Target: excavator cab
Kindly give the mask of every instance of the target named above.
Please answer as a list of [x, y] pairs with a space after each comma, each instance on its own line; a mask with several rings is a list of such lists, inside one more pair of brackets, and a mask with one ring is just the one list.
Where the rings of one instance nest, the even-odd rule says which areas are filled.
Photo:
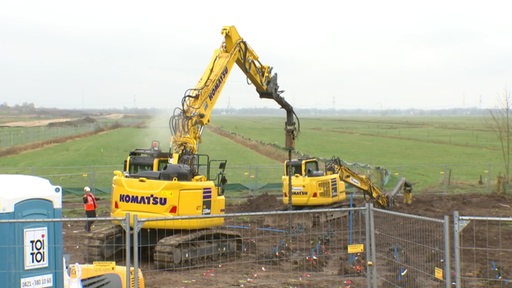
[[124, 162], [124, 171], [130, 175], [134, 175], [146, 171], [159, 171], [165, 168], [169, 161], [169, 152], [161, 152], [158, 141], [153, 140], [150, 148], [138, 148], [130, 152], [128, 158]]
[[302, 158], [298, 159], [294, 159], [285, 162], [285, 174], [282, 178], [283, 184], [283, 204], [288, 205], [291, 197], [291, 205], [295, 208], [299, 208], [320, 206], [327, 207], [336, 204], [342, 203], [346, 197], [344, 183], [339, 179], [338, 175], [327, 175], [320, 167], [318, 159], [314, 158]]
[[285, 161], [285, 176], [288, 176], [289, 174], [294, 175], [310, 177], [315, 177], [322, 176], [326, 173], [320, 170], [318, 160], [315, 158], [309, 158], [307, 159], [296, 159], [289, 161]]
[[301, 160], [290, 160], [292, 161], [287, 161], [285, 162], [285, 166], [284, 175], [287, 176], [291, 174], [292, 176], [295, 175], [302, 175], [302, 164]]

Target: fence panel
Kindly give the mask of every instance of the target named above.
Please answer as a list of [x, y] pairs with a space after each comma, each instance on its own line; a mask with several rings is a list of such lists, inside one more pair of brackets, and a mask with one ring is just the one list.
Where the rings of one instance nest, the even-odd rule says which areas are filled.
[[29, 127], [0, 127], [0, 148], [5, 148], [38, 142], [46, 141], [93, 131], [100, 128], [97, 124], [89, 124], [87, 125], [74, 126], [54, 127], [43, 126]]
[[406, 287], [410, 288], [439, 287], [450, 287], [449, 274], [444, 273], [449, 265], [449, 246], [448, 219], [435, 219], [377, 209], [372, 209], [372, 219], [374, 230], [372, 239], [375, 246], [375, 265], [378, 287]]
[[467, 216], [459, 216], [458, 212], [454, 212], [454, 225], [455, 233], [454, 244], [456, 255], [456, 277], [457, 287], [512, 287], [512, 218], [485, 217]]
[[[132, 219], [135, 232], [129, 230], [130, 215], [123, 218], [96, 217], [93, 233], [86, 233], [83, 228], [88, 218], [38, 219], [21, 220], [13, 219], [0, 219], [0, 231], [10, 231], [19, 223], [29, 223], [31, 228], [56, 222], [61, 223], [63, 239], [50, 244], [49, 250], [61, 249], [67, 264], [89, 264], [98, 260], [113, 261], [118, 265], [133, 266], [142, 270], [146, 287], [160, 287], [167, 281], [178, 287], [210, 287], [213, 282], [219, 287], [233, 286], [284, 287], [342, 287], [351, 283], [356, 287], [450, 287], [454, 284], [458, 287], [512, 287], [512, 249], [509, 244], [512, 237], [512, 218], [461, 216], [454, 212], [454, 235], [449, 232], [448, 215], [441, 219], [435, 219], [372, 208], [355, 208], [223, 214], [224, 222], [215, 230], [227, 232], [228, 237], [203, 237], [187, 240], [183, 229], [167, 231], [143, 228], [146, 223], [168, 223], [188, 221], [209, 221], [217, 216], [205, 216], [152, 219]], [[23, 251], [24, 241], [5, 242], [11, 235], [2, 241], [1, 251]], [[155, 245], [161, 237], [171, 236], [185, 239], [179, 247], [171, 241], [157, 249]], [[0, 274], [18, 274], [24, 272], [15, 265], [2, 265]], [[450, 256], [450, 235], [454, 236], [454, 257]], [[127, 272], [127, 281], [138, 281], [137, 277]], [[190, 249], [199, 247], [200, 254], [187, 253]], [[13, 235], [22, 234], [17, 229]]]
[[[311, 211], [287, 211], [228, 214], [224, 215], [224, 225], [219, 229], [230, 236], [202, 236], [198, 238], [190, 238], [177, 229], [173, 238], [181, 237], [182, 243], [178, 245], [171, 241], [161, 241], [155, 249], [155, 257], [144, 252], [137, 258], [134, 267], [142, 267], [146, 283], [150, 287], [156, 287], [155, 281], [162, 278], [162, 269], [167, 270], [165, 276], [170, 282], [192, 281], [195, 287], [206, 287], [213, 282], [219, 287], [254, 285], [261, 287], [294, 287], [306, 285], [313, 287], [341, 287], [345, 281], [351, 281], [366, 285], [364, 256], [348, 255], [347, 246], [351, 243], [366, 243], [366, 223], [365, 216], [368, 209], [362, 208], [330, 209]], [[182, 217], [155, 219], [140, 219], [139, 227], [147, 223], [161, 222], [176, 225], [175, 221], [208, 221], [216, 217], [201, 216], [199, 217]], [[141, 228], [138, 238], [144, 238], [148, 231]], [[157, 238], [168, 236], [168, 235], [157, 235]], [[198, 252], [194, 254], [192, 247]]]

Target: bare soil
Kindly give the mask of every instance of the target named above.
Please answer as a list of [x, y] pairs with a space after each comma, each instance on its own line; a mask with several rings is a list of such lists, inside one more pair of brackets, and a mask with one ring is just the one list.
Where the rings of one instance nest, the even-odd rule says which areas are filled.
[[[281, 279], [277, 270], [273, 271], [267, 270], [262, 266], [255, 267], [252, 263], [240, 263], [236, 266], [216, 267], [194, 271], [177, 272], [163, 271], [152, 271], [144, 272], [144, 277], [147, 288], [156, 287], [303, 287], [366, 287], [366, 279], [352, 279], [353, 285], [344, 284], [345, 279], [340, 277], [334, 283], [332, 279], [313, 279], [308, 273], [293, 279]], [[461, 215], [503, 217], [512, 217], [512, 196], [499, 194], [446, 194], [434, 192], [414, 194], [412, 205], [401, 204], [399, 198], [393, 209], [394, 211], [436, 218], [441, 218], [446, 215], [450, 216], [457, 210]], [[253, 197], [242, 203], [227, 200], [227, 213], [246, 212], [258, 212], [283, 210], [282, 202], [275, 196], [263, 193], [257, 197]], [[248, 139], [227, 133], [210, 125], [212, 131], [248, 147], [257, 152], [283, 162], [287, 157], [286, 151]], [[83, 255], [84, 251], [81, 245], [85, 236], [82, 222], [72, 222], [64, 224], [65, 253], [73, 255]], [[68, 141], [74, 138], [50, 141], [52, 143], [39, 143], [33, 147], [19, 147], [14, 151], [0, 151], [0, 156], [17, 153], [62, 141]], [[63, 202], [63, 209], [81, 209], [81, 203]], [[99, 203], [100, 207], [110, 207], [110, 199], [100, 199]], [[107, 209], [103, 208], [99, 216], [109, 216]], [[89, 136], [84, 134], [75, 137], [82, 137]], [[74, 257], [77, 262], [80, 258]], [[394, 222], [388, 225], [396, 225]]]
[[[312, 277], [313, 272], [289, 279], [282, 279], [282, 274], [277, 267], [269, 267], [247, 262], [242, 262], [235, 265], [215, 266], [189, 271], [144, 271], [144, 280], [147, 288], [156, 287], [298, 287], [302, 288], [309, 287], [366, 287], [366, 277], [343, 277], [342, 271], [333, 271], [333, 275], [339, 275], [334, 279], [330, 278], [320, 279]], [[446, 215], [453, 215], [453, 211], [459, 211], [460, 215], [477, 216], [512, 217], [512, 196], [506, 195], [489, 194], [485, 195], [480, 194], [447, 195], [432, 193], [426, 194], [414, 195], [413, 204], [407, 205], [397, 202], [392, 211], [436, 218], [441, 218]], [[244, 202], [236, 201], [228, 202], [227, 207], [228, 213], [249, 212], [258, 212], [282, 210], [283, 206], [280, 199], [274, 195], [263, 193], [261, 195], [249, 198]], [[82, 223], [65, 227], [65, 243], [80, 243], [84, 236]], [[75, 209], [81, 205], [80, 203], [64, 203], [64, 208], [71, 208]], [[110, 199], [101, 199], [98, 204], [103, 207], [109, 207]], [[67, 251], [67, 253], [81, 253], [80, 245], [76, 245], [76, 251]], [[343, 281], [353, 281], [351, 286], [344, 286]], [[362, 198], [357, 205], [364, 205]], [[103, 215], [97, 216], [108, 216], [106, 211]], [[389, 223], [390, 227], [396, 223]]]

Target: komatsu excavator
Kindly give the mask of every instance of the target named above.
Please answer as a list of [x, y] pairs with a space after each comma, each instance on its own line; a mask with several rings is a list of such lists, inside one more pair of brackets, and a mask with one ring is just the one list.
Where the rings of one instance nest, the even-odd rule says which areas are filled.
[[372, 202], [378, 207], [388, 209], [394, 204], [394, 196], [401, 190], [403, 190], [404, 196], [404, 201], [409, 204], [412, 191], [412, 184], [404, 178], [401, 178], [390, 193], [386, 193], [370, 180], [367, 176], [359, 174], [344, 165], [340, 158], [334, 157], [326, 162], [324, 171], [320, 169], [318, 158], [312, 158], [296, 159], [285, 161], [284, 168], [284, 176], [282, 177], [283, 189], [283, 204], [290, 206], [295, 209], [299, 209], [321, 207], [335, 207], [344, 205], [347, 197], [345, 182], [361, 190], [367, 202]]
[[[281, 95], [277, 81], [277, 74], [273, 74], [271, 67], [261, 64], [257, 55], [238, 33], [234, 26], [224, 26], [221, 32], [224, 37], [221, 47], [215, 51], [211, 60], [195, 88], [187, 90], [181, 102], [181, 107], [176, 108], [169, 121], [169, 125], [172, 133], [170, 152], [164, 152], [160, 150], [158, 142], [154, 142], [149, 149], [134, 149], [125, 161], [124, 171], [114, 171], [112, 186], [111, 217], [125, 217], [126, 213], [130, 213], [132, 228], [134, 216], [145, 219], [205, 215], [215, 215], [199, 219], [181, 219], [169, 221], [145, 221], [139, 234], [145, 236], [138, 239], [141, 246], [150, 247], [154, 262], [158, 268], [173, 269], [195, 265], [205, 259], [214, 259], [235, 253], [241, 249], [242, 244], [239, 236], [236, 232], [219, 229], [224, 223], [224, 217], [214, 217], [225, 213], [224, 185], [227, 181], [224, 175], [227, 160], [210, 160], [208, 155], [198, 153], [198, 147], [204, 127], [209, 124], [212, 111], [223, 87], [235, 63], [255, 87], [260, 98], [273, 99], [286, 111], [285, 134], [285, 147], [290, 151], [294, 149], [295, 139], [298, 133], [298, 119], [292, 107]], [[87, 241], [88, 253], [92, 260], [102, 260], [110, 258], [118, 250], [123, 248], [122, 227], [114, 226], [90, 233]], [[218, 167], [217, 173], [212, 173], [213, 165]]]

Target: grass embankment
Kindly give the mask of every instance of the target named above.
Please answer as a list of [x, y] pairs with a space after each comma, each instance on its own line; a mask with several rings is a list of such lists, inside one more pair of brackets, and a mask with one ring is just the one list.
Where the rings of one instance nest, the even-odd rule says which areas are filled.
[[[416, 184], [415, 192], [434, 190], [439, 191], [486, 191], [493, 188], [495, 178], [502, 170], [500, 147], [496, 133], [489, 128], [489, 121], [482, 117], [427, 117], [380, 117], [316, 118], [301, 118], [301, 131], [296, 143], [296, 150], [305, 155], [327, 158], [336, 156], [346, 161], [385, 167], [393, 173], [394, 178], [405, 177]], [[169, 135], [166, 119], [162, 119], [159, 124], [144, 128], [122, 128], [12, 156], [0, 158], [0, 173], [18, 173], [39, 175], [48, 178], [57, 185], [75, 187], [90, 185], [108, 188], [112, 177], [112, 170], [121, 169], [124, 160], [132, 149], [148, 147], [153, 139], [159, 140], [163, 150], [168, 149]], [[241, 183], [249, 187], [257, 187], [265, 183], [279, 183], [282, 175], [282, 160], [260, 154], [232, 140], [213, 133], [205, 129], [199, 153], [209, 154], [212, 159], [228, 159], [227, 177], [230, 183]], [[284, 122], [282, 118], [215, 116], [215, 125], [229, 132], [278, 148], [284, 146]], [[481, 176], [484, 184], [478, 185]]]

